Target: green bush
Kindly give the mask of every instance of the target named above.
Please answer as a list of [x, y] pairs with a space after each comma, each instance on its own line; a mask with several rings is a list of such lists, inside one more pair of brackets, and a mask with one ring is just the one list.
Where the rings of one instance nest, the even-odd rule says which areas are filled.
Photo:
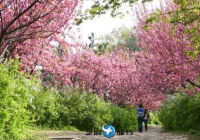
[[111, 113], [113, 118], [113, 122], [112, 125], [118, 130], [136, 130], [137, 128], [138, 123], [137, 120], [137, 113], [136, 109], [133, 108], [128, 106], [123, 108], [121, 108], [115, 105], [112, 105], [111, 108]]
[[83, 90], [77, 89], [72, 89], [68, 88], [60, 90], [58, 90], [51, 88], [44, 88], [39, 78], [28, 75], [18, 71], [19, 63], [12, 61], [6, 65], [0, 64], [0, 132], [0, 139], [23, 139], [27, 138], [29, 127], [34, 125], [39, 127], [56, 129], [71, 128], [76, 128], [80, 130], [101, 130], [102, 126], [108, 124], [115, 125], [116, 129], [125, 130], [131, 130], [136, 129], [137, 125], [136, 110], [130, 107], [121, 108], [111, 103], [105, 101], [100, 97], [95, 94]]
[[17, 62], [15, 62], [11, 61], [10, 63], [6, 65], [0, 64], [0, 139], [21, 139], [26, 137], [26, 130], [29, 123], [29, 113], [26, 109], [26, 108], [29, 103], [30, 98], [29, 97], [29, 85], [27, 85], [31, 82], [25, 78], [24, 74], [18, 72], [18, 66]]
[[188, 131], [192, 131], [194, 130], [198, 132], [199, 130], [200, 132], [200, 125], [198, 125], [200, 121], [200, 94], [198, 93], [194, 96], [188, 96], [183, 93], [181, 94], [177, 94], [174, 96], [170, 96], [166, 102], [162, 105], [159, 117], [163, 125], [165, 130], [175, 130]]
[[46, 128], [47, 127], [56, 129], [60, 129], [67, 128], [73, 126], [80, 130], [101, 130], [102, 126], [107, 124], [111, 124], [115, 126], [119, 130], [135, 130], [137, 127], [137, 118], [136, 109], [129, 107], [121, 108], [111, 103], [106, 102], [100, 97], [95, 94], [83, 90], [77, 89], [71, 89], [67, 89], [58, 91], [52, 89], [51, 93], [48, 89], [46, 92], [38, 94], [35, 96], [33, 104], [36, 109], [32, 111], [35, 117], [35, 121], [36, 125], [41, 126]]
[[36, 93], [35, 91], [32, 95], [33, 101], [30, 107], [29, 108], [29, 112], [30, 110], [32, 115], [33, 121], [37, 126], [39, 126], [51, 128], [55, 128], [59, 125], [57, 121], [59, 118], [59, 111], [58, 109], [60, 105], [59, 106], [58, 100], [58, 96], [56, 96], [55, 91], [57, 91], [53, 89], [47, 90], [46, 90], [41, 87], [40, 87]]
[[92, 129], [97, 130], [101, 130], [102, 126], [107, 124], [111, 124], [117, 128], [115, 129], [122, 130], [135, 130], [137, 127], [137, 118], [136, 109], [134, 109], [130, 107], [120, 108], [120, 107], [108, 102], [105, 102], [103, 99], [96, 95], [82, 90], [76, 89], [73, 90], [62, 93], [64, 94], [61, 96], [65, 98], [60, 98], [62, 103], [59, 110], [61, 110], [60, 117], [62, 118], [61, 123], [65, 122], [65, 125], [70, 125], [74, 126], [80, 130], [90, 130]]
[[81, 90], [77, 89], [76, 89], [66, 92], [66, 91], [62, 93], [62, 97], [60, 99], [60, 103], [61, 105], [59, 111], [60, 109], [60, 122], [64, 125], [71, 125], [76, 127], [81, 130], [101, 129], [102, 125], [112, 122], [112, 117], [110, 113], [109, 107], [110, 105], [109, 103], [105, 103], [103, 99], [94, 94]]
[[60, 91], [53, 89], [49, 90], [48, 90], [40, 92], [35, 94], [34, 97], [32, 105], [34, 107], [30, 107], [31, 113], [32, 111], [32, 116], [34, 116], [35, 123], [37, 126], [53, 128], [54, 129], [60, 129], [67, 128], [73, 126], [79, 129], [80, 130], [99, 129], [101, 128], [103, 124], [107, 123], [112, 122], [112, 118], [109, 109], [110, 104], [109, 103], [105, 103], [103, 99], [98, 97], [97, 95], [83, 91], [79, 89], [75, 89], [61, 90]]
[[150, 117], [148, 124], [151, 125], [162, 125], [162, 124], [159, 119], [159, 112], [157, 111], [153, 111], [149, 113]]
[[18, 71], [18, 62], [11, 61], [10, 63], [6, 65], [0, 64], [0, 132], [0, 139], [25, 139], [29, 137], [30, 133], [30, 127], [37, 126], [45, 128], [58, 129], [67, 129], [92, 130], [101, 130], [102, 126], [107, 124], [111, 124], [116, 127], [117, 130], [135, 130], [137, 127], [137, 118], [136, 109], [129, 107], [120, 108], [120, 107], [109, 102], [105, 102], [102, 98], [94, 94], [77, 88], [75, 89], [66, 88], [66, 89], [59, 90], [52, 88], [47, 88], [42, 85], [41, 81], [38, 77], [27, 75], [23, 73]]

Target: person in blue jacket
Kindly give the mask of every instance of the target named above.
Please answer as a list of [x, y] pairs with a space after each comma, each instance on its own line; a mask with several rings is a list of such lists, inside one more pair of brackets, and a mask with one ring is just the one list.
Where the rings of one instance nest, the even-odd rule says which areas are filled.
[[143, 121], [143, 117], [144, 111], [142, 104], [140, 104], [138, 110], [137, 108], [138, 120], [138, 128], [139, 132], [142, 132], [143, 126], [142, 125]]

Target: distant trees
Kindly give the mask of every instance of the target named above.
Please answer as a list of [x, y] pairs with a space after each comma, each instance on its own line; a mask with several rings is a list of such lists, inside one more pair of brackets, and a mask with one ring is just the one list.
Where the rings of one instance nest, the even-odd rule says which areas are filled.
[[111, 51], [111, 50], [115, 50], [118, 46], [119, 47], [123, 49], [128, 49], [130, 51], [138, 51], [140, 50], [138, 46], [137, 45], [137, 39], [136, 34], [134, 28], [128, 28], [123, 25], [122, 27], [113, 29], [113, 31], [109, 34], [105, 34], [107, 35], [102, 36], [99, 38], [99, 42], [105, 43], [109, 44], [107, 45], [107, 49]]
[[105, 53], [107, 52], [111, 52], [117, 50], [115, 49], [119, 49], [128, 50], [132, 52], [136, 51], [140, 51], [139, 47], [137, 45], [137, 39], [136, 34], [134, 28], [128, 28], [123, 25], [122, 27], [113, 29], [111, 33], [107, 34], [104, 35], [98, 38], [96, 38], [94, 33], [92, 33], [90, 34], [92, 35], [87, 38], [91, 41], [90, 42], [89, 44], [86, 44], [86, 49], [92, 49], [95, 53], [100, 55]]

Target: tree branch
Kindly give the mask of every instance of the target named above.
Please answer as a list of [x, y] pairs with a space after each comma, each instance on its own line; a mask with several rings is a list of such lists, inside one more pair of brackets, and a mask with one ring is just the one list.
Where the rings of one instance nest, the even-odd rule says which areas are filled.
[[196, 20], [200, 17], [200, 13], [198, 16], [192, 19], [185, 23], [183, 24], [185, 25], [189, 24]]
[[34, 1], [27, 9], [26, 9], [22, 12], [17, 15], [6, 27], [4, 30], [6, 31], [12, 24], [24, 14], [35, 5], [38, 1], [39, 0]]
[[18, 19], [30, 9], [39, 1], [37, 0], [35, 1], [30, 5], [26, 8], [28, 9], [26, 9], [22, 12], [17, 15], [5, 28], [4, 30], [3, 28], [0, 38], [0, 43], [1, 43], [3, 39], [6, 34], [7, 29]]
[[192, 85], [196, 87], [200, 88], [200, 85], [198, 85], [190, 80], [189, 79], [185, 80]]
[[1, 11], [0, 10], [0, 14], [1, 26], [1, 30], [2, 32], [4, 27], [3, 24], [3, 19]]

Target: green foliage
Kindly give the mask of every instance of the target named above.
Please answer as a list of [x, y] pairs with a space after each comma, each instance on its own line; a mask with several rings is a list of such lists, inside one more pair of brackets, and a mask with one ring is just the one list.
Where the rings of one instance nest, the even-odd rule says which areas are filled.
[[33, 101], [29, 109], [31, 111], [33, 120], [36, 125], [46, 127], [53, 128], [57, 126], [57, 120], [59, 117], [59, 113], [57, 109], [58, 106], [59, 108], [59, 104], [57, 102], [58, 98], [55, 94], [55, 90], [51, 89], [52, 90], [44, 90], [41, 86], [39, 90], [38, 88], [38, 92], [34, 92], [32, 95], [33, 97]]
[[61, 105], [60, 112], [61, 116], [59, 116], [63, 119], [59, 120], [65, 124], [62, 125], [69, 125], [74, 126], [79, 129], [82, 130], [101, 129], [102, 125], [106, 124], [112, 121], [112, 117], [109, 111], [109, 104], [104, 102], [102, 98], [100, 98], [96, 95], [91, 93], [87, 93], [86, 91], [78, 90], [80, 89], [76, 89], [66, 92], [65, 90], [62, 94], [61, 92], [62, 98], [61, 97], [60, 100]]
[[111, 113], [113, 118], [113, 122], [112, 125], [118, 130], [136, 130], [137, 128], [138, 123], [137, 118], [137, 112], [135, 108], [128, 107], [122, 108], [119, 107], [115, 105], [112, 105], [111, 108]]
[[[118, 17], [116, 16], [123, 17], [124, 17], [124, 15], [129, 13], [129, 11], [123, 9], [124, 6], [128, 6], [132, 7], [134, 3], [138, 1], [139, 0], [89, 0], [89, 2], [92, 2], [92, 6], [84, 11], [77, 14], [76, 23], [78, 25], [82, 23], [83, 21], [84, 20], [93, 19], [97, 16], [99, 16], [105, 14], [109, 12], [112, 17]], [[142, 0], [142, 3], [153, 1], [154, 0]]]
[[97, 38], [95, 38], [94, 33], [92, 33], [90, 34], [92, 35], [87, 38], [91, 41], [90, 42], [89, 44], [86, 44], [85, 48], [88, 49], [92, 49], [93, 50], [95, 54], [101, 55], [106, 53], [106, 51], [108, 44], [107, 42], [99, 43], [96, 42]]
[[158, 111], [154, 111], [149, 113], [150, 118], [148, 123], [151, 125], [161, 125], [161, 123], [159, 119], [159, 112]]
[[62, 129], [89, 130], [93, 129], [97, 130], [101, 130], [102, 126], [108, 124], [113, 124], [117, 129], [132, 130], [137, 129], [137, 118], [136, 109], [129, 107], [121, 108], [108, 102], [106, 102], [100, 97], [92, 93], [78, 89], [73, 89], [67, 88], [62, 90], [58, 90], [51, 88], [44, 88], [39, 78], [26, 75], [18, 71], [19, 63], [12, 61], [6, 65], [0, 64], [0, 132], [0, 139], [24, 139], [29, 137], [34, 131], [29, 131], [31, 126], [36, 126], [44, 128]]
[[140, 51], [139, 46], [138, 48], [136, 41], [137, 43], [137, 39], [135, 33], [134, 28], [128, 28], [124, 26], [122, 26], [122, 27], [114, 29], [113, 30], [110, 34], [106, 34], [106, 35], [100, 37], [99, 40], [100, 44], [107, 44], [106, 48], [105, 49], [110, 52], [111, 51], [115, 50], [117, 47], [121, 47], [123, 49], [129, 49], [131, 51]]
[[163, 125], [165, 130], [175, 130], [188, 131], [192, 131], [194, 130], [198, 132], [199, 130], [200, 132], [200, 126], [198, 125], [200, 121], [200, 94], [196, 94], [195, 96], [188, 96], [182, 93], [171, 96], [170, 96], [166, 102], [162, 105], [159, 117]]
[[122, 108], [119, 107], [110, 103], [106, 103], [103, 99], [92, 93], [87, 92], [79, 89], [66, 89], [59, 91], [54, 90], [43, 92], [34, 97], [33, 104], [36, 109], [32, 109], [32, 110], [36, 125], [46, 128], [61, 129], [67, 129], [72, 126], [80, 130], [101, 130], [102, 126], [108, 124], [113, 124], [117, 129], [130, 130], [135, 130], [137, 126], [137, 117], [136, 110], [130, 107]]
[[188, 0], [190, 1], [182, 0], [174, 0], [174, 2], [181, 8], [179, 8], [175, 11], [171, 12], [171, 15], [170, 22], [174, 23], [175, 25], [180, 23], [186, 26], [188, 26], [189, 27], [185, 29], [185, 33], [190, 35], [191, 36], [190, 40], [192, 41], [194, 48], [194, 50], [189, 52], [187, 52], [190, 56], [197, 57], [197, 56], [200, 52], [200, 36], [199, 32], [200, 24], [199, 25], [200, 19], [200, 2], [196, 0]]
[[174, 0], [174, 4], [175, 2], [180, 8], [172, 13], [173, 15], [172, 19], [171, 20], [175, 23], [180, 23], [180, 22], [186, 25], [195, 21], [195, 20], [199, 20], [198, 18], [200, 17], [199, 15], [200, 7], [200, 3], [195, 0], [186, 1], [184, 0]]
[[[175, 27], [178, 25], [183, 25], [184, 27], [184, 34], [188, 34], [189, 37], [190, 35], [190, 39], [192, 43], [193, 44], [188, 44], [193, 46], [193, 50], [187, 51], [186, 53], [191, 56], [193, 57], [197, 57], [200, 52], [200, 34], [199, 30], [200, 26], [199, 21], [200, 23], [200, 2], [196, 0], [173, 0], [174, 4], [178, 5], [177, 6], [176, 10], [168, 11], [168, 13], [158, 10], [154, 13], [150, 14], [146, 21], [147, 25], [143, 26], [146, 28], [148, 27], [148, 23], [163, 21], [172, 23], [174, 26]], [[166, 5], [169, 6], [170, 8], [170, 5]]]
[[27, 126], [29, 122], [29, 113], [26, 109], [26, 108], [29, 103], [30, 98], [29, 97], [29, 88], [30, 80], [26, 79], [23, 73], [18, 72], [18, 63], [13, 61], [10, 62], [10, 63], [6, 65], [0, 64], [0, 116], [0, 139], [20, 139], [25, 138]]

